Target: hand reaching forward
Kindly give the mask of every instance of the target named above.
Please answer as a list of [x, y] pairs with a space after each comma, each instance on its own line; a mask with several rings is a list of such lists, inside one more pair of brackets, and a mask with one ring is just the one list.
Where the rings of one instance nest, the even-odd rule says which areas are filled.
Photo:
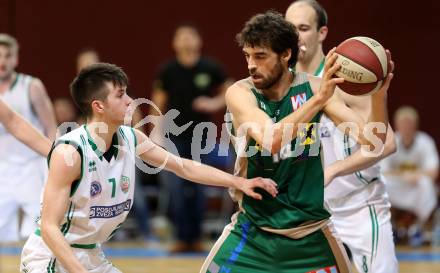
[[272, 196], [274, 197], [278, 194], [277, 185], [273, 180], [266, 178], [257, 177], [257, 178], [250, 179], [246, 179], [242, 178], [238, 181], [236, 188], [238, 189], [247, 195], [253, 198], [258, 200], [262, 200], [262, 195], [254, 191], [256, 190], [254, 189], [259, 188], [263, 189], [267, 192]]

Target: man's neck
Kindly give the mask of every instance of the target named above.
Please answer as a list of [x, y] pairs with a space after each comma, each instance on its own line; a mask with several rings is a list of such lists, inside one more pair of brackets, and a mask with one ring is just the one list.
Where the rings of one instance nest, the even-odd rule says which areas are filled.
[[283, 74], [279, 81], [273, 85], [270, 89], [266, 89], [262, 90], [262, 91], [267, 99], [274, 101], [279, 101], [285, 96], [289, 89], [293, 81], [294, 77], [292, 73], [288, 70], [286, 70]]
[[318, 54], [315, 54], [309, 62], [302, 62], [298, 61], [296, 65], [296, 70], [299, 72], [305, 72], [309, 74], [315, 75], [322, 62], [325, 57], [325, 56], [322, 50], [318, 50], [317, 53]]
[[187, 52], [177, 53], [176, 56], [177, 61], [183, 66], [186, 67], [193, 67], [199, 61], [201, 54], [198, 52], [194, 51], [192, 52]]
[[14, 82], [17, 76], [17, 74], [15, 71], [8, 76], [2, 79], [0, 79], [0, 94], [2, 94], [11, 88], [12, 83]]
[[109, 149], [112, 143], [112, 138], [119, 126], [112, 125], [104, 122], [100, 120], [91, 118], [93, 119], [87, 121], [87, 128], [90, 134], [90, 136], [94, 142], [97, 146], [99, 150], [103, 153]]

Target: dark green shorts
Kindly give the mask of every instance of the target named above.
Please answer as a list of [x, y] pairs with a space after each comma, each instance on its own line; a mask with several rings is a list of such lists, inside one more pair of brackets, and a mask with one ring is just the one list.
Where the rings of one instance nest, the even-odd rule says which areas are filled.
[[200, 272], [219, 273], [261, 273], [265, 272], [276, 273], [304, 273], [308, 272], [325, 273], [330, 273], [343, 272], [337, 270], [335, 254], [334, 256], [335, 245], [331, 246], [328, 239], [329, 234], [319, 230], [301, 239], [293, 239], [261, 230], [250, 222], [246, 217], [244, 213], [239, 213], [237, 217], [233, 215], [233, 222], [224, 229], [223, 233], [210, 252]]

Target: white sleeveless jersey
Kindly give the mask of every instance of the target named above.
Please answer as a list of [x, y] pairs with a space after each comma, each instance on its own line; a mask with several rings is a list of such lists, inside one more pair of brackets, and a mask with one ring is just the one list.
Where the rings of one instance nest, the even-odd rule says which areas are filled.
[[[385, 200], [388, 204], [388, 199], [383, 181], [383, 177], [381, 177], [379, 164], [376, 164], [368, 168], [352, 174], [335, 178], [325, 189], [324, 199], [327, 209], [332, 213], [346, 211], [359, 208], [366, 205]], [[361, 147], [352, 138], [340, 131], [330, 119], [324, 113], [321, 118], [320, 134], [323, 152], [323, 164], [324, 168], [339, 160], [343, 160], [350, 155], [357, 151]], [[322, 78], [323, 72], [323, 64], [323, 62], [315, 73], [315, 76]]]
[[[39, 130], [42, 131], [42, 126], [32, 107], [29, 94], [30, 84], [33, 78], [31, 76], [23, 74], [17, 74], [16, 79], [9, 89], [3, 94], [0, 97], [6, 104], [28, 121]], [[2, 124], [0, 124], [0, 173], [5, 173], [2, 171], [11, 166], [11, 165], [24, 164], [31, 160], [42, 157], [36, 153], [18, 140], [8, 132]]]
[[68, 143], [78, 148], [82, 158], [81, 178], [73, 183], [71, 190], [70, 203], [60, 228], [68, 243], [74, 247], [85, 248], [91, 248], [108, 240], [125, 220], [132, 206], [135, 183], [135, 155], [136, 137], [133, 129], [125, 126], [120, 126], [113, 139], [112, 147], [118, 147], [109, 162], [102, 156], [90, 136], [87, 127], [83, 125], [58, 139], [55, 144]]

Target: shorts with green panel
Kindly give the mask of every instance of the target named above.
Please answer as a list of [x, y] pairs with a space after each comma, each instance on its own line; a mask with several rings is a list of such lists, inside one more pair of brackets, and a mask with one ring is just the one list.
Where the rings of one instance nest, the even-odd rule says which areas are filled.
[[319, 230], [301, 239], [293, 239], [280, 235], [267, 232], [260, 229], [247, 219], [244, 213], [239, 213], [238, 217], [235, 215], [231, 224], [226, 227], [223, 233], [209, 254], [200, 272], [215, 273], [261, 273], [265, 272], [278, 273], [300, 273], [313, 272], [334, 273], [338, 272], [337, 270], [335, 257], [327, 239], [323, 232]]

